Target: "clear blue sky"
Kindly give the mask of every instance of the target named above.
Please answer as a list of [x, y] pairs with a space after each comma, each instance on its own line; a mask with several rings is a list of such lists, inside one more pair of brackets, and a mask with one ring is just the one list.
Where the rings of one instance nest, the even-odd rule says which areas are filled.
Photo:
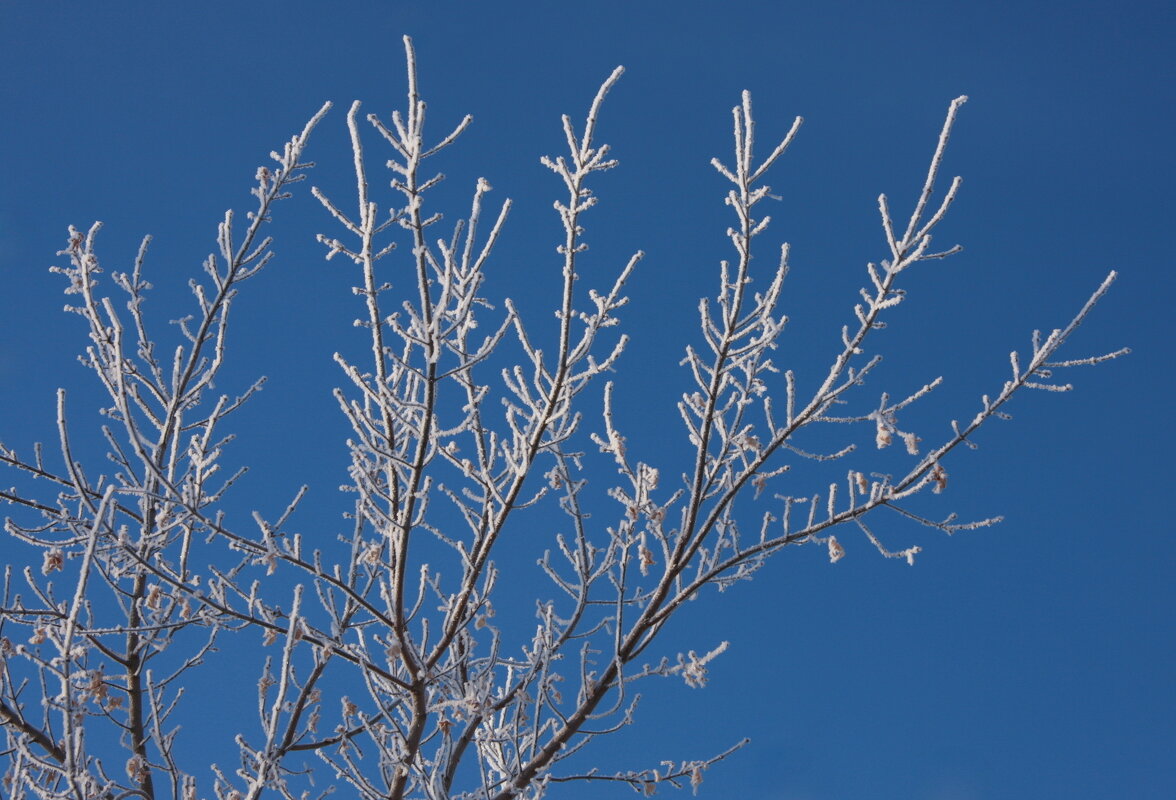
[[[156, 236], [149, 261], [160, 321], [175, 317], [226, 206], [245, 207], [253, 170], [327, 98], [337, 104], [312, 146], [313, 183], [344, 189], [350, 180], [343, 117], [352, 98], [382, 113], [402, 101], [402, 33], [415, 36], [434, 131], [472, 112], [476, 123], [444, 163], [459, 214], [478, 175], [516, 203], [487, 291], [541, 310], [556, 285], [556, 182], [537, 159], [562, 147], [559, 113], [582, 114], [595, 88], [617, 63], [629, 69], [605, 107], [600, 130], [622, 164], [595, 185], [603, 204], [587, 218], [593, 268], [602, 286], [633, 249], [646, 249], [627, 319], [635, 340], [617, 374], [634, 447], [648, 460], [681, 447], [673, 403], [686, 381], [677, 363], [725, 246], [724, 189], [707, 162], [729, 152], [730, 108], [750, 88], [764, 145], [799, 113], [808, 121], [770, 183], [780, 197], [767, 239], [794, 244], [786, 308], [795, 320], [777, 360], [805, 372], [834, 347], [869, 261], [885, 255], [874, 203], [883, 190], [900, 209], [912, 202], [949, 99], [968, 94], [944, 170], [966, 180], [938, 241], [965, 245], [964, 254], [911, 275], [910, 296], [878, 343], [889, 358], [877, 389], [946, 376], [928, 419], [966, 418], [1006, 377], [1008, 350], [1027, 347], [1029, 331], [1063, 324], [1112, 267], [1123, 277], [1073, 342], [1072, 357], [1132, 346], [1130, 358], [1072, 375], [1074, 394], [1021, 396], [1012, 419], [980, 434], [981, 449], [948, 463], [953, 483], [934, 508], [973, 517], [1005, 514], [1003, 526], [950, 539], [887, 522], [887, 541], [925, 547], [916, 567], [882, 559], [847, 532], [851, 555], [834, 567], [815, 547], [784, 552], [750, 584], [703, 599], [665, 639], [669, 652], [732, 642], [701, 692], [673, 682], [650, 687], [638, 726], [600, 751], [604, 765], [640, 768], [663, 759], [703, 757], [749, 735], [753, 744], [708, 774], [701, 796], [801, 800], [1176, 797], [1176, 668], [1171, 398], [1174, 83], [1171, 70], [1176, 10], [1167, 2], [595, 2], [359, 2], [3, 3], [0, 17], [0, 436], [17, 447], [54, 439], [52, 391], [67, 386], [83, 420], [93, 383], [73, 358], [85, 343], [78, 319], [62, 314], [61, 278], [47, 273], [69, 225], [105, 221], [101, 251], [125, 269], [143, 233]], [[301, 525], [341, 526], [335, 492], [346, 459], [328, 388], [339, 383], [329, 353], [353, 346], [351, 278], [338, 262], [323, 263], [312, 235], [330, 225], [303, 188], [277, 215], [278, 259], [241, 298], [229, 392], [264, 372], [272, 381], [242, 418], [233, 457], [255, 467], [237, 502], [271, 512], [303, 481], [317, 488]], [[11, 541], [2, 541], [0, 561], [25, 557]], [[630, 796], [598, 787], [565, 796]]]

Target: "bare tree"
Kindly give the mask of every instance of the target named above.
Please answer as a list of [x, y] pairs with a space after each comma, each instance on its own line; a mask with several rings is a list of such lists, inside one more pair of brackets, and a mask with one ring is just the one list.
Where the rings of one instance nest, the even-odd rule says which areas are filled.
[[[938, 379], [900, 399], [857, 400], [878, 361], [869, 339], [904, 297], [899, 278], [911, 267], [957, 252], [932, 248], [932, 235], [961, 187], [957, 177], [936, 197], [941, 160], [964, 96], [951, 102], [920, 195], [905, 225], [897, 224], [884, 194], [878, 204], [889, 252], [874, 264], [825, 373], [810, 394], [771, 358], [786, 322], [780, 311], [789, 248], [764, 275], [753, 269], [753, 246], [770, 223], [756, 208], [770, 195], [764, 177], [801, 128], [800, 118], [765, 158], [756, 160], [750, 96], [733, 109], [734, 154], [711, 162], [730, 185], [732, 260], [721, 264], [717, 293], [699, 304], [701, 339], [685, 351], [687, 388], [677, 404], [693, 456], [686, 464], [657, 465], [636, 459], [613, 418], [614, 386], [601, 378], [621, 357], [627, 338], [613, 335], [637, 252], [607, 289], [584, 291], [577, 272], [586, 247], [581, 219], [595, 204], [594, 175], [616, 165], [596, 136], [596, 121], [619, 68], [601, 86], [582, 125], [563, 117], [567, 153], [541, 161], [562, 181], [558, 339], [545, 347], [533, 339], [509, 299], [499, 312], [485, 300], [484, 273], [511, 204], [488, 210], [489, 182], [479, 178], [467, 216], [438, 238], [441, 217], [426, 202], [439, 180], [424, 163], [461, 136], [471, 118], [437, 141], [427, 139], [412, 45], [406, 38], [408, 93], [405, 111], [365, 118], [390, 161], [392, 199], [378, 199], [370, 184], [359, 102], [348, 111], [357, 200], [344, 204], [313, 188], [335, 229], [318, 237], [328, 252], [355, 265], [371, 362], [336, 357], [348, 384], [334, 393], [351, 428], [348, 535], [303, 537], [289, 529], [306, 487], [273, 519], [255, 511], [255, 526], [241, 528], [222, 508], [236, 477], [220, 473], [226, 419], [258, 386], [233, 399], [212, 392], [227, 353], [227, 324], [236, 292], [271, 260], [262, 227], [305, 170], [304, 149], [327, 105], [256, 174], [255, 207], [241, 231], [228, 211], [200, 281], [190, 282], [196, 310], [178, 322], [184, 344], [161, 354], [142, 311], [146, 239], [130, 273], [111, 273], [126, 309], [101, 291], [96, 224], [86, 232], [70, 229], [63, 275], [91, 340], [83, 358], [109, 396], [102, 433], [113, 472], [75, 457], [64, 389], [57, 394], [58, 456], [24, 455], [0, 445], [0, 461], [39, 480], [0, 494], [24, 514], [6, 522], [7, 532], [39, 555], [40, 569], [7, 567], [0, 619], [0, 716], [6, 736], [4, 788], [9, 798], [241, 798], [310, 796], [333, 784], [361, 798], [538, 798], [563, 781], [608, 781], [651, 793], [662, 784], [699, 786], [704, 770], [741, 745], [708, 758], [628, 771], [592, 766], [591, 744], [633, 721], [638, 684], [670, 676], [701, 688], [710, 662], [727, 647], [671, 656], [658, 650], [658, 633], [689, 599], [751, 577], [769, 556], [790, 545], [817, 544], [836, 562], [845, 554], [841, 530], [857, 531], [883, 555], [913, 562], [920, 548], [885, 545], [867, 524], [877, 510], [947, 533], [995, 522], [929, 518], [911, 507], [913, 496], [947, 487], [946, 459], [1024, 388], [1065, 391], [1054, 372], [1123, 354], [1063, 360], [1058, 351], [1114, 281], [1112, 272], [1066, 327], [1034, 336], [1027, 356], [1011, 355], [1008, 381], [929, 447], [900, 423], [900, 413], [936, 388]], [[206, 772], [193, 742], [178, 734], [185, 688], [217, 649], [252, 649], [259, 639], [264, 658], [255, 719], [243, 713], [224, 729], [240, 762]], [[495, 623], [496, 551], [545, 509], [563, 512], [567, 534], [555, 535], [539, 563], [551, 583], [536, 590], [536, 618]], [[860, 439], [880, 450], [899, 440], [907, 454], [897, 475], [858, 464], [833, 482], [802, 486], [791, 466], [805, 459], [861, 461]], [[812, 454], [796, 444], [802, 429], [827, 430], [841, 422], [832, 451]], [[391, 287], [380, 275], [391, 260], [415, 276], [415, 292]]]

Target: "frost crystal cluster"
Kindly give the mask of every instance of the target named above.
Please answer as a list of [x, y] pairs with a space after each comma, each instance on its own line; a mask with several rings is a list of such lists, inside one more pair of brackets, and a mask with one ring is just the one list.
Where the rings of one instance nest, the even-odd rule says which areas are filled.
[[[467, 215], [445, 231], [430, 192], [441, 179], [425, 163], [460, 137], [471, 119], [438, 140], [428, 137], [411, 42], [407, 40], [408, 105], [387, 119], [348, 111], [356, 194], [350, 201], [311, 189], [325, 210], [324, 255], [353, 269], [369, 359], [336, 356], [343, 386], [334, 393], [350, 428], [345, 536], [294, 533], [303, 487], [284, 510], [240, 521], [222, 505], [237, 476], [221, 470], [227, 419], [260, 384], [234, 398], [215, 394], [214, 384], [227, 357], [231, 300], [271, 259], [262, 229], [309, 166], [303, 152], [327, 105], [255, 175], [253, 212], [224, 217], [202, 278], [190, 282], [195, 308], [178, 322], [182, 346], [162, 353], [143, 314], [146, 241], [130, 273], [101, 274], [94, 227], [70, 231], [63, 267], [70, 307], [89, 328], [84, 360], [109, 398], [100, 432], [109, 460], [91, 464], [76, 456], [64, 389], [57, 396], [58, 452], [25, 454], [0, 444], [0, 460], [26, 483], [0, 494], [15, 509], [5, 528], [28, 566], [6, 568], [0, 617], [0, 720], [5, 734], [3, 795], [17, 800], [310, 798], [331, 790], [363, 799], [538, 798], [567, 781], [609, 782], [650, 794], [663, 785], [700, 787], [705, 771], [743, 744], [696, 761], [597, 765], [592, 743], [634, 721], [639, 688], [667, 678], [702, 689], [712, 662], [729, 647], [721, 632], [698, 631], [697, 651], [665, 652], [658, 635], [687, 602], [750, 577], [772, 555], [791, 545], [819, 546], [835, 563], [864, 541], [885, 555], [914, 563], [919, 547], [885, 544], [868, 521], [885, 512], [946, 533], [991, 523], [928, 518], [910, 507], [911, 497], [948, 488], [947, 460], [1022, 389], [1066, 390], [1056, 372], [1120, 355], [1064, 360], [1058, 351], [1114, 280], [1113, 272], [1066, 327], [1033, 337], [1029, 353], [1012, 355], [1009, 378], [966, 421], [949, 421], [941, 438], [904, 428], [903, 411], [937, 388], [937, 379], [908, 395], [861, 400], [877, 363], [870, 335], [901, 309], [903, 273], [958, 249], [935, 249], [931, 238], [961, 188], [959, 177], [935, 194], [944, 149], [965, 97], [951, 103], [920, 194], [905, 224], [878, 198], [886, 256], [871, 264], [826, 370], [801, 380], [773, 357], [787, 322], [781, 310], [789, 247], [765, 271], [753, 254], [768, 229], [766, 175], [800, 131], [801, 119], [759, 159], [749, 94], [733, 110], [734, 153], [711, 164], [728, 183], [730, 259], [719, 266], [715, 292], [699, 304], [700, 335], [684, 349], [679, 415], [692, 456], [684, 463], [660, 463], [631, 451], [613, 411], [623, 393], [603, 377], [619, 363], [627, 338], [614, 332], [626, 307], [625, 284], [642, 257], [635, 253], [609, 286], [582, 287], [583, 217], [597, 204], [592, 181], [616, 164], [595, 131], [618, 69], [603, 83], [582, 123], [563, 117], [566, 152], [542, 159], [561, 187], [557, 336], [535, 340], [514, 303], [489, 303], [484, 278], [511, 204], [491, 208], [489, 181], [478, 179]], [[203, 742], [180, 724], [194, 704], [183, 692], [206, 670], [241, 672], [259, 669], [256, 707], [229, 710]], [[504, 619], [499, 564], [546, 531], [542, 508], [563, 516], [538, 564], [550, 581], [533, 586], [532, 614]], [[799, 447], [797, 434], [839, 423], [856, 441], [816, 454]], [[838, 480], [807, 486], [795, 468], [810, 459], [848, 464]], [[904, 468], [894, 475], [866, 462], [892, 444]], [[371, 164], [385, 162], [392, 173], [379, 196], [369, 183]]]

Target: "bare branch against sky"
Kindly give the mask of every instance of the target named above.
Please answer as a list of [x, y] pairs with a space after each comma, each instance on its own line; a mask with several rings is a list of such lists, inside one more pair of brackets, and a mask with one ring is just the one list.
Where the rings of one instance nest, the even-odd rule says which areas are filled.
[[[941, 228], [964, 188], [944, 167], [967, 97], [954, 98], [939, 128], [897, 120], [928, 152], [910, 202], [877, 196], [881, 244], [828, 338], [797, 340], [785, 312], [808, 301], [789, 293], [790, 252], [768, 212], [784, 193], [769, 181], [805, 134], [801, 120], [758, 131], [749, 91], [732, 108], [732, 151], [709, 162], [726, 188], [709, 236], [726, 228], [727, 253], [698, 294], [697, 329], [659, 364], [632, 363], [628, 330], [657, 331], [663, 306], [629, 299], [647, 261], [640, 250], [614, 261], [590, 248], [599, 205], [643, 202], [597, 194], [604, 173], [619, 166], [609, 140], [625, 133], [610, 117], [610, 92], [625, 83], [618, 66], [579, 115], [563, 116], [559, 155], [544, 156], [558, 224], [554, 260], [510, 254], [512, 200], [494, 201], [493, 177], [443, 176], [439, 165], [466, 142], [472, 116], [447, 124], [426, 105], [412, 41], [405, 36], [407, 100], [391, 115], [322, 107], [255, 172], [249, 211], [226, 212], [184, 308], [158, 313], [150, 280], [158, 272], [145, 239], [128, 269], [103, 250], [99, 224], [71, 229], [56, 272], [88, 337], [81, 360], [103, 393], [98, 423], [64, 387], [56, 392], [56, 443], [18, 448], [19, 423], [6, 415], [0, 461], [9, 467], [6, 568], [0, 614], [0, 722], [5, 730], [3, 793], [11, 798], [249, 800], [265, 797], [478, 798], [557, 798], [580, 783], [602, 796], [682, 787], [706, 795], [703, 778], [738, 767], [746, 740], [701, 736], [689, 754], [630, 744], [622, 755], [606, 746], [641, 720], [640, 695], [706, 688], [709, 670], [726, 658], [757, 659], [754, 645], [731, 641], [723, 612], [697, 615], [784, 550], [820, 551], [833, 565], [802, 564], [803, 570], [845, 570], [847, 555], [880, 554], [869, 569], [935, 569], [920, 560], [930, 536], [988, 527], [1000, 518], [954, 515], [949, 497], [984, 495], [990, 485], [957, 477], [975, 439], [1016, 402], [1083, 404], [1067, 396], [1071, 372], [1127, 353], [1074, 351], [1069, 340], [1117, 279], [1110, 271], [1061, 327], [1027, 333], [1025, 348], [1009, 354], [1007, 373], [953, 416], [932, 406], [944, 379], [909, 380], [925, 365], [880, 331], [905, 316], [908, 282], [961, 250]], [[346, 472], [328, 476], [315, 466], [279, 509], [259, 508], [230, 449], [263, 378], [234, 391], [242, 367], [233, 356], [284, 257], [307, 242], [291, 240], [278, 260], [270, 237], [296, 194], [318, 199], [317, 236], [332, 270], [347, 270], [357, 319], [335, 327], [335, 401], [346, 426]], [[331, 125], [347, 128], [352, 176], [318, 178], [308, 154]], [[495, 272], [523, 275], [538, 287], [521, 302], [500, 297]], [[342, 514], [346, 527], [320, 525], [306, 507], [317, 502]], [[639, 413], [655, 389], [678, 415]], [[658, 381], [628, 389], [626, 370], [658, 370]], [[306, 442], [320, 420], [305, 416], [288, 436]], [[1064, 312], [1051, 297], [1034, 304], [1046, 319]], [[255, 702], [242, 705], [236, 686], [256, 683]], [[642, 425], [662, 426], [664, 447], [647, 437]], [[964, 373], [988, 377], [987, 365], [966, 360]], [[546, 312], [535, 311], [540, 287], [551, 285]], [[985, 454], [992, 469], [1018, 454]], [[455, 189], [473, 182], [472, 199], [456, 200]], [[687, 624], [692, 650], [670, 628]], [[995, 431], [1013, 440], [1029, 426]]]

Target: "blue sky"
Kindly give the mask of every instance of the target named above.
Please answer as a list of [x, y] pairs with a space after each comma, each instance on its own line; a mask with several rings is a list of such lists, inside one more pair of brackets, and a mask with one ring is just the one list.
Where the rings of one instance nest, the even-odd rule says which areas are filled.
[[[582, 115], [596, 87], [618, 63], [629, 70], [606, 104], [599, 130], [622, 165], [596, 183], [602, 205], [587, 218], [592, 264], [602, 288], [635, 248], [645, 249], [626, 320], [634, 339], [616, 376], [633, 449], [669, 458], [683, 445], [673, 405], [687, 378], [676, 365], [694, 331], [697, 297], [713, 293], [728, 220], [710, 157], [729, 154], [730, 108], [751, 89], [763, 146], [799, 113], [807, 122], [770, 182], [779, 200], [767, 238], [794, 246], [784, 308], [793, 320], [777, 360], [811, 376], [847, 319], [867, 262], [885, 255], [875, 200], [884, 191], [899, 209], [913, 202], [949, 100], [967, 94], [944, 169], [965, 182], [937, 241], [966, 251], [911, 275], [908, 299], [877, 343], [888, 360], [876, 388], [946, 377], [928, 411], [927, 428], [974, 414], [980, 393], [999, 390], [1011, 348], [1026, 349], [1030, 331], [1064, 324], [1111, 268], [1122, 273], [1116, 287], [1071, 343], [1071, 357], [1132, 346], [1129, 358], [1072, 373], [1073, 394], [1020, 396], [1008, 421], [981, 433], [981, 449], [950, 462], [952, 488], [932, 508], [972, 517], [1005, 514], [1003, 526], [949, 539], [893, 524], [883, 530], [890, 544], [925, 548], [915, 568], [879, 558], [861, 541], [835, 566], [815, 547], [782, 552], [753, 582], [700, 601], [666, 637], [667, 652], [732, 642], [701, 692], [675, 683], [652, 687], [637, 725], [599, 752], [605, 765], [640, 768], [667, 758], [700, 758], [750, 735], [752, 744], [709, 773], [700, 796], [827, 800], [839, 798], [1169, 798], [1176, 795], [1175, 535], [1171, 518], [1171, 377], [1173, 170], [1172, 4], [1157, 2], [882, 3], [606, 2], [578, 5], [550, 2], [285, 2], [161, 4], [4, 3], [0, 14], [0, 437], [19, 448], [54, 438], [52, 394], [65, 385], [84, 426], [95, 386], [73, 358], [85, 343], [78, 319], [62, 314], [61, 277], [47, 274], [69, 226], [106, 222], [99, 244], [111, 263], [129, 264], [141, 235], [155, 236], [148, 263], [159, 321], [179, 316], [187, 278], [198, 270], [225, 207], [244, 208], [254, 169], [328, 98], [337, 105], [312, 142], [313, 184], [345, 190], [351, 179], [343, 116], [352, 98], [381, 113], [402, 102], [402, 34], [414, 36], [434, 132], [472, 112], [475, 125], [445, 157], [446, 197], [460, 214], [479, 175], [516, 203], [490, 273], [489, 296], [514, 296], [544, 324], [557, 286], [555, 180], [537, 161], [562, 147], [559, 114]], [[301, 482], [317, 487], [301, 524], [339, 526], [335, 493], [346, 458], [330, 388], [340, 382], [329, 354], [356, 346], [351, 278], [337, 261], [325, 264], [312, 236], [330, 225], [303, 188], [276, 216], [277, 259], [240, 299], [229, 381], [270, 375], [268, 387], [241, 416], [233, 457], [255, 468], [240, 488], [242, 509], [278, 507]], [[3, 561], [21, 561], [24, 552], [4, 540]], [[565, 796], [611, 796], [599, 787]]]

